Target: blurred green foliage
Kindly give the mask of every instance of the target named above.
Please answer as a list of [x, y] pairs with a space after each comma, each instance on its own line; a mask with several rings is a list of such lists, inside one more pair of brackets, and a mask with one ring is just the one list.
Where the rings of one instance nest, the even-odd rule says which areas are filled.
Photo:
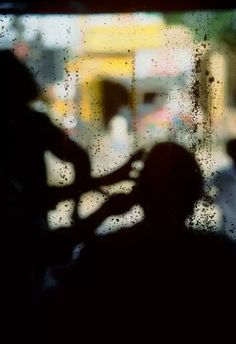
[[168, 24], [173, 25], [182, 24], [189, 28], [193, 35], [193, 38], [195, 42], [206, 40], [210, 40], [218, 42], [218, 43], [223, 42], [233, 48], [236, 47], [236, 10], [230, 10], [226, 11], [199, 11], [185, 12], [165, 13], [165, 19]]

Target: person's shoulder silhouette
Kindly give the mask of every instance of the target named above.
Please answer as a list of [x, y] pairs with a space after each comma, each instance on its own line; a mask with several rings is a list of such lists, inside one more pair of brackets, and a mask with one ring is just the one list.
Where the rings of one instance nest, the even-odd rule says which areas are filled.
[[30, 70], [10, 50], [4, 50], [0, 52], [0, 75], [4, 86], [0, 95], [2, 116], [3, 118], [2, 123], [3, 133], [1, 139], [3, 141], [1, 149], [3, 157], [6, 157], [2, 161], [8, 180], [14, 184], [19, 186], [24, 193], [25, 200], [32, 211], [40, 211], [45, 212], [43, 203], [46, 205], [47, 179], [44, 153], [49, 151], [62, 160], [73, 162], [78, 179], [88, 180], [90, 175], [90, 162], [87, 153], [75, 143], [68, 138], [66, 134], [52, 123], [48, 116], [32, 109], [30, 103], [38, 97], [40, 92], [39, 87]]
[[[133, 201], [142, 204], [145, 215], [143, 222], [131, 228], [125, 228], [115, 233], [93, 240], [82, 252], [78, 263], [62, 293], [66, 300], [70, 300], [66, 305], [66, 312], [77, 304], [81, 307], [81, 318], [73, 313], [73, 319], [69, 318], [69, 333], [73, 333], [71, 326], [79, 318], [86, 332], [81, 331], [82, 336], [88, 334], [88, 330], [92, 325], [98, 338], [108, 342], [112, 333], [119, 333], [119, 341], [159, 338], [162, 342], [190, 342], [199, 342], [201, 336], [216, 338], [224, 334], [229, 317], [229, 313], [221, 320], [219, 312], [226, 312], [230, 311], [229, 298], [225, 293], [228, 287], [232, 291], [233, 281], [230, 271], [235, 258], [235, 246], [224, 238], [211, 234], [195, 232], [185, 226], [185, 219], [192, 213], [195, 202], [202, 196], [203, 182], [202, 174], [194, 155], [176, 143], [164, 142], [154, 146], [148, 154], [142, 171], [138, 179]], [[196, 329], [198, 320], [201, 319], [201, 325]], [[105, 318], [106, 328], [102, 327]], [[192, 338], [194, 332], [197, 338]]]
[[[16, 270], [23, 276], [24, 272], [31, 266], [35, 264], [35, 259], [38, 259], [37, 264], [47, 265], [48, 243], [44, 236], [45, 231], [50, 233], [47, 221], [47, 211], [53, 207], [62, 199], [65, 199], [73, 195], [63, 195], [63, 188], [58, 188], [52, 193], [56, 188], [49, 188], [47, 181], [47, 174], [45, 154], [48, 150], [61, 160], [72, 162], [74, 166], [78, 186], [73, 189], [79, 197], [80, 188], [84, 190], [89, 185], [90, 175], [90, 163], [88, 155], [85, 150], [69, 139], [65, 133], [53, 124], [47, 115], [33, 109], [30, 103], [36, 100], [40, 93], [39, 87], [32, 74], [25, 64], [21, 61], [10, 50], [2, 50], [0, 54], [0, 75], [3, 86], [0, 93], [1, 113], [1, 132], [0, 139], [1, 143], [0, 154], [1, 158], [0, 169], [1, 209], [3, 228], [1, 235], [3, 246], [2, 255], [8, 258], [5, 261], [6, 268], [15, 280]], [[21, 283], [15, 283], [17, 288]], [[69, 192], [73, 190], [68, 188]]]

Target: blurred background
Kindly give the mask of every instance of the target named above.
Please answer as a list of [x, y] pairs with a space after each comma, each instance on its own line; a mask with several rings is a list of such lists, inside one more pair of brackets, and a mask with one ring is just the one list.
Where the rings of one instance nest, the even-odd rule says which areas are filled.
[[[84, 14], [0, 14], [0, 49], [14, 49], [15, 54], [29, 66], [41, 86], [42, 96], [32, 106], [49, 115], [53, 122], [67, 132], [71, 139], [86, 148], [90, 154], [93, 175], [105, 174], [127, 161], [132, 153], [142, 147], [149, 149], [154, 143], [165, 140], [170, 140], [181, 143], [196, 153], [206, 178], [231, 163], [225, 152], [225, 144], [228, 139], [236, 137], [236, 10], [193, 10], [195, 11], [146, 12]], [[49, 152], [45, 157], [48, 163], [48, 183], [55, 185], [65, 183], [65, 173], [69, 184], [72, 167], [55, 159]], [[103, 202], [102, 195], [91, 194], [85, 196], [85, 201], [81, 203], [81, 213], [87, 215]], [[69, 224], [69, 211], [64, 212], [65, 203], [49, 215], [52, 227]], [[114, 186], [112, 193], [119, 187], [129, 191], [130, 185]], [[141, 216], [140, 210], [134, 209], [133, 220]], [[66, 210], [71, 205], [67, 201]], [[127, 221], [122, 217], [123, 224]]]

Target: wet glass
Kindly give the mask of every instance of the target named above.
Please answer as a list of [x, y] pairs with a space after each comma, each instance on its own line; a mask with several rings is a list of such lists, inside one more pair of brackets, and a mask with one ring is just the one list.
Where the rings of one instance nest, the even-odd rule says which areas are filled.
[[[161, 13], [157, 12], [143, 12], [119, 14], [69, 15], [0, 15], [0, 49], [14, 49], [15, 54], [29, 66], [41, 86], [41, 96], [32, 106], [38, 110], [47, 113], [55, 125], [65, 130], [68, 136], [89, 152], [94, 176], [103, 175], [123, 164], [137, 150], [141, 148], [150, 149], [154, 143], [169, 140], [182, 144], [195, 153], [204, 172], [207, 192], [212, 190], [211, 180], [217, 171], [230, 166], [231, 160], [225, 151], [226, 142], [236, 136], [236, 34], [236, 10], [228, 11], [205, 11]], [[59, 161], [48, 152], [45, 157], [48, 168], [48, 183], [54, 185], [70, 183], [72, 166]], [[198, 205], [197, 218], [201, 217], [204, 224], [210, 221], [217, 229], [223, 217], [218, 206], [202, 203]], [[91, 191], [81, 199], [79, 210], [83, 217], [94, 211], [104, 201], [105, 196]], [[71, 205], [69, 201], [58, 206], [57, 210], [49, 213], [50, 226], [70, 225], [70, 211]], [[101, 230], [132, 224], [141, 218], [143, 211], [135, 206], [129, 215], [111, 218]], [[103, 194], [111, 194], [121, 190], [128, 193], [132, 186], [132, 181], [108, 187]], [[213, 214], [213, 219], [209, 220], [209, 214]]]

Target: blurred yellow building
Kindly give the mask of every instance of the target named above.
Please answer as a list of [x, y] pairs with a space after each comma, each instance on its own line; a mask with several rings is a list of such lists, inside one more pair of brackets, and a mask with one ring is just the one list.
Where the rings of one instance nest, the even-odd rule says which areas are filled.
[[[198, 46], [194, 44], [191, 32], [183, 25], [168, 26], [164, 21], [164, 17], [160, 14], [134, 13], [130, 14], [87, 16], [79, 16], [78, 28], [81, 32], [81, 43], [76, 49], [75, 57], [70, 59], [66, 65], [66, 83], [73, 79], [76, 91], [75, 96], [70, 98], [62, 97], [53, 102], [53, 112], [59, 115], [79, 114], [82, 120], [101, 123], [103, 113], [102, 100], [102, 80], [109, 79], [125, 84], [132, 96], [133, 102], [133, 111], [135, 111], [135, 104], [141, 93], [137, 86], [137, 74], [140, 63], [144, 73], [142, 84], [146, 83], [149, 77], [145, 71], [149, 69], [151, 74], [150, 61], [145, 66], [145, 59], [137, 61], [141, 54], [152, 51], [158, 51], [159, 60], [153, 64], [154, 78], [160, 71], [160, 65], [167, 63], [163, 68], [173, 73], [179, 69], [188, 68], [188, 73], [192, 67], [193, 79], [195, 71], [194, 65], [199, 57], [203, 58], [206, 50], [209, 54], [209, 49], [204, 49], [195, 56], [195, 51], [200, 51]], [[221, 68], [217, 68], [215, 77], [218, 82], [210, 83], [208, 88], [207, 99], [208, 106], [205, 112], [212, 117], [219, 117], [218, 113], [222, 113], [224, 104], [224, 93], [223, 76], [224, 62], [220, 61]], [[219, 57], [210, 53], [214, 66], [216, 58], [219, 63]], [[214, 67], [209, 66], [211, 77], [215, 74]], [[205, 103], [206, 92], [202, 96]], [[187, 66], [191, 60], [192, 66]]]
[[161, 30], [166, 27], [163, 17], [159, 15], [135, 14], [121, 14], [119, 15], [110, 15], [106, 17], [102, 16], [81, 16], [78, 24], [83, 36], [78, 52], [77, 56], [68, 62], [66, 67], [67, 77], [73, 76], [77, 77], [77, 89], [79, 101], [75, 101], [59, 100], [54, 102], [53, 111], [59, 114], [66, 114], [74, 108], [81, 114], [82, 119], [87, 121], [92, 120], [101, 119], [102, 113], [102, 106], [101, 108], [102, 97], [100, 83], [102, 79], [106, 78], [130, 80], [135, 79], [135, 51], [142, 49], [147, 49], [161, 47], [163, 44], [163, 40], [160, 35]]

